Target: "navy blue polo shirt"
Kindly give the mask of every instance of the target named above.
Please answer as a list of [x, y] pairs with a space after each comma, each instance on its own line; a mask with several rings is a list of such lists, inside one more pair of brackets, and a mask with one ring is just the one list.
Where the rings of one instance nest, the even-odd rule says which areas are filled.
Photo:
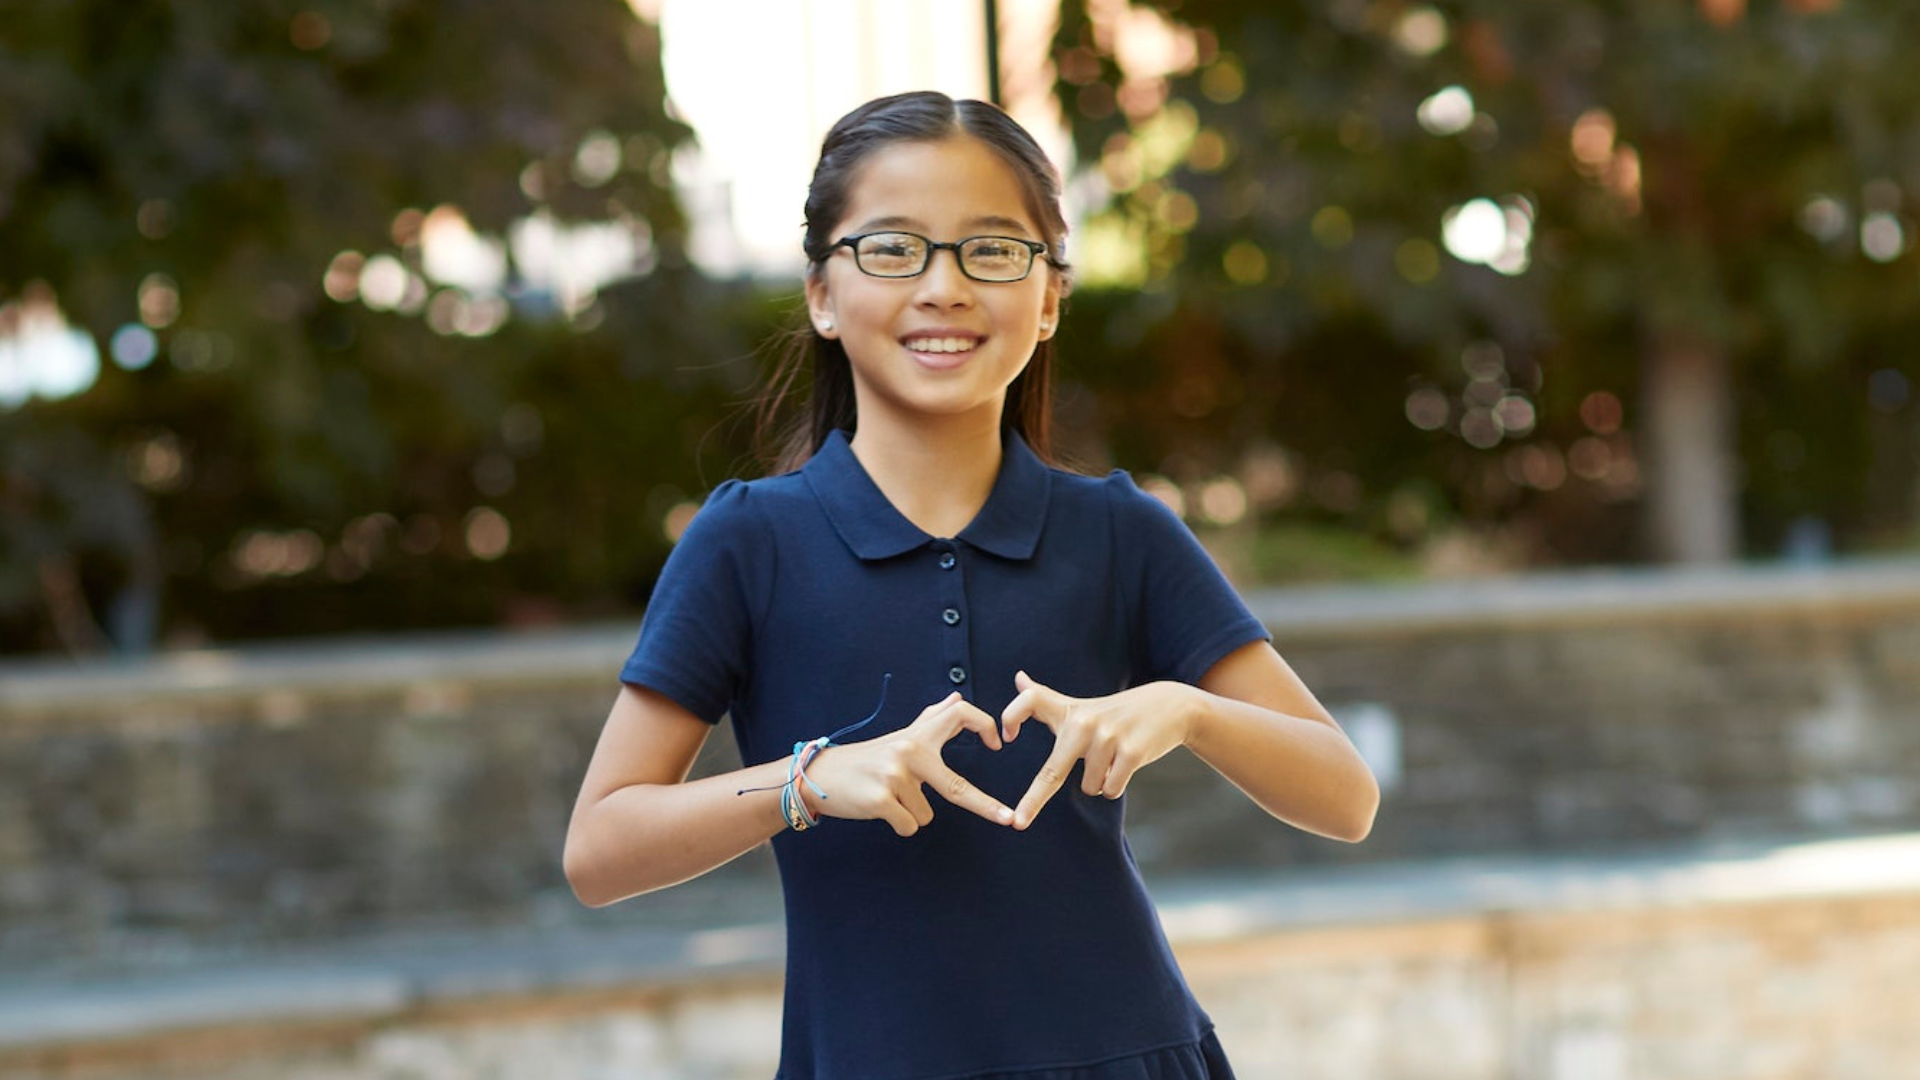
[[[621, 680], [661, 692], [710, 724], [730, 712], [745, 763], [786, 758], [795, 742], [831, 732], [874, 711], [886, 675], [892, 680], [877, 718], [846, 742], [898, 730], [955, 689], [992, 716], [1012, 701], [1017, 670], [1072, 696], [1098, 696], [1159, 679], [1196, 682], [1226, 653], [1268, 636], [1182, 522], [1120, 471], [1095, 479], [1048, 468], [1011, 432], [992, 494], [972, 523], [955, 538], [929, 537], [892, 507], [837, 432], [799, 472], [716, 488], [667, 562]], [[787, 964], [781, 1076], [785, 1080], [927, 1080], [1110, 1064], [1128, 1076], [1191, 1075], [1211, 1028], [1179, 974], [1122, 833], [1123, 801], [1081, 794], [1079, 768], [1024, 833], [988, 822], [931, 794], [934, 821], [907, 839], [881, 821], [824, 820], [813, 830], [774, 837], [787, 914]], [[1015, 743], [995, 753], [964, 731], [943, 752], [949, 766], [1012, 807], [1053, 747], [1051, 731], [1031, 721]]]

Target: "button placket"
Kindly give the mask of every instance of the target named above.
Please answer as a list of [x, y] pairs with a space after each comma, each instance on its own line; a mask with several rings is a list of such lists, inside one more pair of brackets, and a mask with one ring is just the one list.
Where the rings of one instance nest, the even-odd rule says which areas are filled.
[[972, 664], [967, 632], [964, 626], [965, 596], [964, 588], [965, 572], [956, 551], [943, 545], [934, 561], [940, 572], [936, 591], [938, 599], [932, 611], [944, 628], [941, 638], [944, 646], [942, 658], [948, 662], [946, 677], [949, 684], [964, 691], [968, 689]]

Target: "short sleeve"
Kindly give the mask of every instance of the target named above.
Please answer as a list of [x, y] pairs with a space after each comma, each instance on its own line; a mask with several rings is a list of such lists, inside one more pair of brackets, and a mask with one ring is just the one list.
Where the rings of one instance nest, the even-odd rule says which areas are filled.
[[1158, 500], [1140, 490], [1127, 473], [1114, 472], [1107, 485], [1113, 509], [1114, 543], [1132, 599], [1135, 669], [1141, 682], [1168, 679], [1195, 684], [1221, 659], [1242, 645], [1272, 637], [1263, 624], [1255, 617], [1184, 522]]
[[776, 567], [770, 535], [751, 505], [750, 487], [738, 481], [728, 481], [715, 488], [667, 559], [643, 618], [638, 643], [620, 672], [621, 682], [661, 692], [705, 722], [716, 723], [742, 691], [752, 664], [755, 613], [762, 611]]

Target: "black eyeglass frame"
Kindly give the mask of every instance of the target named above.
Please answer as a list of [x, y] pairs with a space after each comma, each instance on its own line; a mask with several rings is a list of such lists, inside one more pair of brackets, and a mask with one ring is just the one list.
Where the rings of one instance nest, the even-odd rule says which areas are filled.
[[[829, 254], [844, 246], [853, 251], [857, 269], [867, 276], [888, 280], [902, 280], [922, 276], [930, 266], [934, 255], [943, 248], [954, 252], [957, 267], [965, 277], [978, 282], [992, 284], [1008, 284], [1023, 281], [1030, 276], [1035, 262], [1042, 258], [1053, 265], [1047, 244], [1023, 238], [989, 234], [971, 236], [950, 242], [940, 242], [916, 233], [894, 228], [865, 233], [847, 235], [834, 242], [828, 249]], [[1031, 253], [1026, 269], [1018, 278], [980, 278], [970, 271], [961, 253], [962, 246], [981, 240], [1002, 241], [1025, 246]], [[918, 268], [911, 273], [897, 274], [876, 273], [868, 269], [861, 260], [858, 243], [873, 236], [904, 236], [921, 241], [925, 246], [925, 256]]]

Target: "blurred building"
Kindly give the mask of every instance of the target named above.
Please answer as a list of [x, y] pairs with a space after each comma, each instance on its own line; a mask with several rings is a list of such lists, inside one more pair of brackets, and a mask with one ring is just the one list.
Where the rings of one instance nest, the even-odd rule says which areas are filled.
[[[934, 89], [961, 98], [990, 99], [986, 4], [979, 0], [930, 0], [908, 4], [885, 0], [731, 0], [725, 4], [687, 0], [632, 0], [640, 15], [659, 19], [668, 89], [677, 111], [697, 132], [699, 146], [676, 162], [675, 178], [694, 224], [692, 256], [702, 268], [716, 275], [792, 276], [800, 271], [801, 208], [821, 140], [834, 121], [865, 100], [909, 90]], [[1053, 93], [1049, 45], [1057, 22], [1058, 0], [998, 0], [1001, 102], [1042, 144], [1064, 173], [1068, 168], [1069, 139]]]

